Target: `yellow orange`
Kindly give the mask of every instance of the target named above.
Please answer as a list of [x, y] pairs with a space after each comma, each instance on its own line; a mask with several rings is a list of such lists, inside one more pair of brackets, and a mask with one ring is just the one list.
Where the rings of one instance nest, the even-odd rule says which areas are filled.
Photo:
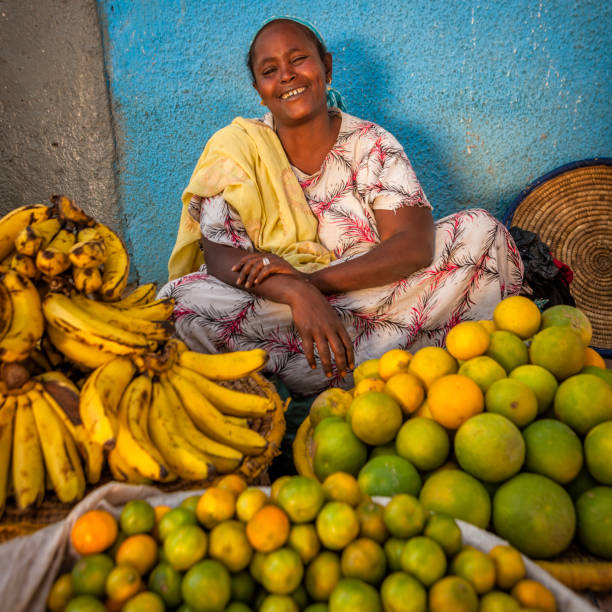
[[588, 365], [598, 367], [602, 369], [606, 369], [606, 363], [602, 356], [596, 351], [590, 347], [585, 347], [585, 356], [584, 365], [586, 366]]
[[245, 479], [241, 476], [237, 474], [233, 473], [231, 474], [227, 474], [221, 477], [216, 483], [217, 487], [231, 491], [235, 495], [236, 499], [247, 487], [247, 484]]
[[263, 552], [270, 552], [284, 545], [289, 536], [290, 524], [287, 514], [280, 507], [273, 505], [266, 505], [257, 511], [247, 523], [246, 530], [247, 537], [251, 545], [255, 550]]
[[385, 388], [385, 384], [384, 380], [380, 379], [368, 378], [364, 378], [354, 387], [353, 397], [356, 397], [365, 393], [372, 391], [382, 392]]
[[531, 300], [523, 296], [511, 296], [501, 301], [495, 308], [493, 314], [493, 321], [498, 329], [513, 332], [521, 338], [526, 339], [532, 336], [539, 330], [541, 322], [541, 314], [536, 304]]
[[236, 499], [232, 491], [218, 487], [213, 486], [206, 489], [199, 499], [196, 508], [196, 516], [199, 522], [203, 524], [209, 530], [217, 524], [234, 516]]
[[118, 527], [116, 519], [108, 511], [96, 509], [86, 512], [77, 519], [74, 524], [71, 531], [71, 540], [74, 547], [77, 552], [82, 555], [95, 554], [103, 551], [110, 547], [114, 542], [118, 532]]
[[326, 499], [330, 501], [342, 501], [354, 507], [358, 505], [363, 497], [356, 478], [352, 475], [345, 472], [334, 472], [326, 477], [322, 485]]
[[125, 539], [119, 547], [115, 557], [115, 561], [117, 565], [131, 565], [139, 572], [141, 576], [145, 574], [155, 565], [158, 555], [158, 547], [156, 541], [149, 534], [136, 534]]
[[544, 612], [556, 612], [557, 608], [554, 596], [544, 585], [534, 580], [524, 579], [518, 582], [513, 588], [511, 592], [512, 596], [517, 599], [521, 607], [538, 609]]
[[427, 399], [430, 411], [435, 420], [444, 427], [451, 429], [456, 429], [470, 417], [483, 411], [484, 407], [484, 396], [476, 383], [468, 377], [456, 374], [450, 374], [441, 377], [434, 381], [429, 390]]
[[418, 377], [411, 373], [402, 371], [393, 375], [387, 379], [384, 388], [384, 392], [394, 398], [399, 404], [404, 414], [409, 415], [415, 412], [423, 402], [425, 395], [425, 391], [423, 385]]
[[386, 381], [392, 376], [402, 371], [406, 371], [413, 355], [408, 351], [401, 349], [391, 349], [383, 354], [380, 358], [378, 364], [378, 371], [380, 378]]
[[418, 350], [414, 355], [409, 364], [408, 371], [418, 377], [423, 383], [428, 391], [433, 382], [442, 376], [455, 373], [458, 368], [458, 364], [452, 355], [442, 348], [438, 347], [425, 347]]
[[495, 565], [496, 573], [496, 583], [499, 588], [506, 590], [511, 589], [517, 582], [525, 577], [526, 569], [522, 556], [518, 550], [511, 546], [507, 545], [497, 545], [491, 549], [488, 553]]
[[142, 582], [140, 574], [137, 569], [130, 565], [116, 565], [110, 572], [106, 579], [106, 593], [110, 599], [116, 602], [124, 602], [138, 592], [142, 586]]
[[288, 540], [289, 547], [296, 551], [304, 564], [308, 564], [319, 552], [320, 548], [320, 542], [317, 535], [315, 527], [312, 523], [293, 525], [291, 528]]
[[236, 515], [239, 520], [246, 522], [261, 508], [269, 501], [268, 497], [265, 492], [260, 489], [249, 487], [239, 495], [236, 501]]
[[465, 321], [457, 324], [449, 331], [446, 337], [446, 347], [449, 353], [457, 359], [467, 360], [484, 354], [488, 348], [490, 341], [490, 333], [486, 331], [482, 325], [475, 321]]
[[208, 556], [221, 562], [231, 572], [238, 572], [246, 568], [249, 564], [253, 555], [253, 551], [246, 536], [245, 525], [239, 521], [233, 520], [229, 520], [218, 524], [210, 532], [209, 537]]

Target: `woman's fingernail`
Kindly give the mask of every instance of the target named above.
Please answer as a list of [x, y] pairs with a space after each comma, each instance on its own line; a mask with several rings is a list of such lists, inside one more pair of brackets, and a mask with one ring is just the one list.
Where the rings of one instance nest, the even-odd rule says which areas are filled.
[[312, 370], [316, 369], [316, 365], [312, 364], [314, 365], [311, 365], [311, 369], [314, 369]]
[[331, 372], [327, 372], [326, 375], [329, 379], [330, 378], [332, 377], [332, 373]]

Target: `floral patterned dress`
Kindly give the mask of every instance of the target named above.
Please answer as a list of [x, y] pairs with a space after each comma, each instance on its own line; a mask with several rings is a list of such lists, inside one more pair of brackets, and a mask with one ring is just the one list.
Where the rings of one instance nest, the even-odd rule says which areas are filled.
[[[523, 266], [518, 251], [506, 228], [485, 210], [475, 209], [452, 214], [435, 223], [435, 253], [431, 265], [407, 277], [383, 286], [327, 296], [353, 341], [356, 365], [394, 348], [414, 350], [427, 345], [443, 346], [447, 332], [460, 321], [491, 318], [494, 307], [504, 297], [518, 293], [522, 282]], [[293, 168], [311, 209], [318, 219], [318, 233], [321, 243], [336, 255], [334, 265], [365, 253], [379, 242], [374, 210], [395, 210], [403, 206], [431, 207], [400, 144], [393, 136], [376, 124], [341, 113], [341, 126], [337, 140], [317, 173], [309, 176]], [[205, 263], [198, 271], [170, 282], [161, 289], [159, 295], [175, 297], [176, 334], [193, 350], [210, 353], [264, 347], [271, 356], [264, 373], [278, 375], [295, 397], [314, 394], [330, 386], [351, 387], [352, 376], [327, 378], [320, 367], [312, 371], [307, 362], [288, 306], [261, 298], [223, 282], [208, 274]], [[210, 241], [252, 251], [253, 246], [238, 215], [221, 196], [191, 201], [199, 211], [202, 234]], [[273, 127], [272, 117], [269, 113], [262, 120]]]

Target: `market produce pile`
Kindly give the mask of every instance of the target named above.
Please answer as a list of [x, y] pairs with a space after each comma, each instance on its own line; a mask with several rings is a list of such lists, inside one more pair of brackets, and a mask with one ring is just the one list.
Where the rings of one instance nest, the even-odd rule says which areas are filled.
[[[129, 256], [121, 240], [111, 229], [89, 216], [65, 196], [52, 196], [50, 206], [39, 204], [17, 208], [0, 220], [0, 517], [11, 494], [18, 509], [26, 511], [40, 505], [48, 489], [53, 489], [61, 503], [74, 503], [84, 495], [87, 483], [98, 483], [107, 461], [114, 479], [131, 483], [210, 480], [217, 475], [240, 470], [249, 478], [254, 478], [278, 452], [284, 424], [277, 397], [256, 373], [268, 360], [267, 352], [258, 350], [212, 355], [195, 354], [173, 337], [173, 299], [155, 299], [156, 284], [146, 283], [124, 295], [129, 275]], [[264, 434], [276, 427], [273, 444]]]
[[299, 473], [321, 480], [338, 471], [356, 476], [362, 491], [369, 495], [409, 494], [419, 498], [426, 509], [443, 512], [494, 532], [534, 559], [550, 558], [560, 554], [576, 539], [587, 551], [599, 557], [612, 560], [612, 374], [599, 354], [588, 346], [592, 329], [586, 316], [576, 308], [558, 304], [541, 313], [533, 302], [519, 295], [500, 301], [490, 321], [465, 321], [451, 328], [445, 347], [425, 347], [412, 354], [397, 348], [356, 367], [354, 388], [350, 391], [331, 389], [320, 394], [312, 404], [309, 417], [299, 429], [294, 445], [294, 460]]
[[50, 612], [98, 612], [120, 610], [124, 612], [162, 612], [167, 609], [194, 612], [279, 612], [358, 612], [439, 612], [446, 611], [487, 612], [532, 608], [548, 612], [558, 610], [553, 593], [541, 583], [526, 577], [524, 559], [514, 547], [497, 545], [487, 553], [462, 543], [462, 533], [455, 520], [445, 514], [429, 513], [417, 499], [407, 494], [394, 495], [384, 506], [363, 495], [354, 476], [335, 473], [322, 484], [304, 476], [283, 476], [273, 483], [269, 496], [263, 489], [250, 487], [236, 475], [227, 476], [201, 494], [188, 497], [177, 507], [151, 506], [144, 500], [132, 500], [123, 507], [117, 520], [105, 510], [92, 510], [79, 517], [72, 527], [71, 542], [79, 557], [69, 570], [56, 578], [46, 601]]

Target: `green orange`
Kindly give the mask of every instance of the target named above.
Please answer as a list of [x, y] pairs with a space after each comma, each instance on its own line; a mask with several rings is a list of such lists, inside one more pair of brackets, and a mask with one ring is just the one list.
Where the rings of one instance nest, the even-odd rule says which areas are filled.
[[423, 533], [425, 536], [429, 537], [438, 543], [442, 548], [448, 557], [455, 555], [460, 549], [462, 544], [462, 533], [457, 523], [451, 516], [441, 513], [433, 513], [427, 519]]
[[493, 359], [502, 366], [508, 374], [517, 367], [521, 365], [527, 364], [529, 360], [527, 347], [521, 338], [510, 331], [499, 330], [491, 333], [491, 339], [486, 355]]
[[450, 568], [452, 574], [462, 577], [468, 581], [473, 587], [477, 594], [481, 595], [493, 589], [496, 581], [496, 570], [494, 562], [488, 555], [481, 551], [470, 547], [466, 547], [453, 558]]
[[397, 538], [408, 538], [422, 532], [427, 515], [426, 510], [421, 502], [414, 496], [407, 494], [398, 494], [393, 496], [384, 508], [383, 517], [384, 522], [391, 535]]
[[341, 560], [341, 569], [343, 576], [348, 577], [357, 578], [374, 585], [379, 584], [385, 576], [387, 565], [386, 557], [383, 549], [380, 544], [369, 538], [362, 537], [355, 540], [348, 544], [346, 548], [342, 551]]
[[161, 562], [149, 573], [148, 586], [149, 590], [156, 593], [163, 599], [165, 604], [170, 607], [177, 606], [182, 602], [181, 585], [182, 575], [167, 562]]
[[287, 595], [296, 590], [300, 584], [304, 573], [304, 566], [297, 552], [290, 548], [280, 548], [267, 554], [262, 564], [261, 573], [261, 583], [268, 592], [280, 595]]
[[83, 556], [76, 562], [71, 572], [73, 591], [76, 595], [88, 595], [103, 596], [105, 593], [105, 588], [106, 580], [114, 565], [113, 561], [107, 554], [96, 554]]
[[417, 470], [411, 463], [402, 457], [390, 455], [382, 455], [370, 459], [360, 470], [358, 476], [358, 483], [363, 493], [372, 496], [391, 496], [398, 493], [407, 493], [413, 495], [417, 495], [421, 487], [421, 479]]
[[380, 593], [384, 609], [390, 612], [426, 612], [427, 608], [427, 592], [421, 583], [408, 573], [399, 571], [387, 575], [380, 588]]
[[371, 585], [361, 580], [353, 578], [342, 578], [338, 583], [331, 595], [329, 601], [329, 612], [353, 612], [358, 610], [361, 612], [382, 612], [382, 605], [378, 591]]
[[485, 398], [485, 405], [487, 411], [503, 415], [514, 423], [519, 427], [523, 427], [535, 419], [538, 413], [538, 404], [536, 396], [532, 389], [527, 385], [519, 380], [511, 378], [504, 378], [493, 383], [486, 393]]
[[402, 569], [414, 576], [427, 588], [443, 577], [446, 572], [447, 562], [444, 551], [436, 541], [426, 536], [415, 536], [408, 540], [403, 550], [401, 559]]
[[580, 334], [568, 326], [553, 326], [543, 329], [534, 336], [529, 349], [529, 358], [531, 363], [541, 366], [548, 370], [559, 380], [563, 380], [579, 372], [584, 365], [585, 358], [584, 345]]
[[222, 564], [214, 560], [204, 559], [190, 568], [184, 576], [181, 587], [184, 602], [197, 612], [215, 612], [224, 610], [230, 598], [231, 590], [230, 574]]
[[303, 476], [292, 476], [282, 487], [278, 493], [277, 502], [280, 507], [284, 509], [293, 523], [303, 523], [313, 521], [325, 500], [325, 496], [323, 488], [320, 483], [310, 478]]
[[583, 493], [578, 499], [576, 504], [578, 535], [582, 543], [589, 552], [605, 559], [612, 560], [612, 487], [600, 486]]
[[359, 520], [355, 511], [351, 506], [344, 502], [329, 502], [323, 506], [316, 519], [316, 527], [317, 533], [322, 544], [327, 548], [331, 550], [341, 550], [359, 535]]
[[341, 578], [341, 567], [339, 555], [330, 551], [323, 551], [309, 564], [305, 572], [304, 583], [309, 596], [316, 601], [327, 601], [337, 584]]
[[404, 423], [398, 432], [395, 442], [398, 455], [406, 459], [419, 470], [428, 471], [438, 468], [446, 461], [449, 451], [450, 444], [448, 435], [445, 429], [435, 421], [421, 417], [413, 417]]
[[509, 378], [519, 380], [531, 388], [536, 397], [538, 406], [538, 414], [542, 414], [551, 406], [559, 384], [553, 374], [541, 366], [533, 364], [527, 364], [518, 367], [510, 372]]
[[590, 473], [599, 483], [607, 485], [612, 485], [612, 420], [608, 420], [597, 425], [590, 430], [584, 441], [584, 449], [587, 467]]

